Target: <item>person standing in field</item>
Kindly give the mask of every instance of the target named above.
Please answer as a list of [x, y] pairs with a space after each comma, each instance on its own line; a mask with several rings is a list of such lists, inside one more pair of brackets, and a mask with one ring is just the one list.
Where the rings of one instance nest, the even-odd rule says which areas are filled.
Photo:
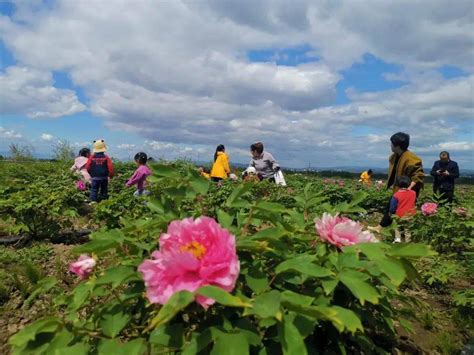
[[230, 168], [228, 155], [226, 154], [224, 145], [221, 144], [217, 146], [214, 156], [214, 162], [211, 171], [210, 176], [211, 180], [217, 182], [227, 178], [231, 171]]
[[130, 179], [126, 182], [126, 186], [129, 187], [133, 185], [137, 185], [137, 189], [134, 194], [134, 196], [149, 195], [151, 192], [145, 189], [146, 185], [146, 181], [147, 177], [151, 175], [151, 169], [147, 165], [148, 158], [146, 153], [140, 152], [135, 155], [134, 160], [137, 166], [136, 170]]
[[368, 171], [364, 171], [360, 176], [360, 181], [361, 181], [363, 185], [369, 186], [373, 183], [372, 182], [371, 178], [372, 179], [373, 172], [370, 168]]
[[105, 153], [107, 149], [104, 139], [95, 140], [93, 146], [93, 155], [90, 156], [86, 165], [86, 168], [90, 175], [92, 183], [90, 195], [90, 200], [95, 203], [99, 200], [103, 200], [108, 198], [108, 180], [113, 177], [114, 173], [113, 165], [111, 160]]
[[79, 152], [78, 157], [76, 157], [74, 163], [70, 169], [71, 171], [80, 173], [84, 181], [89, 184], [91, 183], [91, 177], [86, 167], [87, 162], [90, 155], [90, 149], [88, 148], [82, 148]]
[[272, 154], [264, 150], [263, 143], [259, 142], [250, 145], [250, 150], [252, 157], [248, 167], [255, 167], [258, 176], [262, 179], [268, 179], [273, 182], [275, 182], [274, 174], [281, 169], [278, 163], [275, 159]]
[[[410, 136], [407, 134], [402, 132], [398, 132], [390, 137], [392, 154], [389, 158], [389, 166], [388, 173], [387, 190], [392, 186], [394, 194], [400, 189], [395, 183], [400, 176], [407, 176], [411, 182], [407, 189], [408, 190], [414, 190], [417, 199], [423, 186], [424, 180], [424, 173], [421, 159], [416, 155], [410, 151], [408, 149], [410, 141]], [[388, 227], [392, 222], [390, 215], [390, 202], [389, 202], [379, 226], [371, 228], [371, 230], [380, 231], [382, 227]]]
[[442, 151], [439, 156], [440, 160], [436, 161], [433, 166], [430, 174], [434, 177], [433, 190], [434, 194], [440, 194], [443, 199], [447, 200], [448, 203], [452, 203], [454, 196], [455, 179], [459, 178], [459, 171], [458, 164], [454, 161], [450, 160], [450, 154], [446, 151]]

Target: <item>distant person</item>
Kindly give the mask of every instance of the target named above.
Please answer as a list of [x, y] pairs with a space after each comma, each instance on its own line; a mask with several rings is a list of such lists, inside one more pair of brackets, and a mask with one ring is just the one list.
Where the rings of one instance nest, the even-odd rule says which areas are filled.
[[[418, 198], [420, 191], [423, 187], [424, 174], [423, 170], [422, 161], [419, 157], [410, 151], [408, 149], [410, 141], [410, 137], [407, 133], [399, 132], [390, 137], [392, 154], [389, 158], [389, 167], [388, 174], [387, 189], [393, 186], [393, 192], [397, 192], [399, 188], [395, 183], [400, 176], [405, 176], [409, 177], [411, 182], [407, 189], [409, 190], [413, 190]], [[390, 215], [390, 202], [385, 210], [384, 215], [381, 220], [380, 225], [382, 227], [388, 227], [392, 222]]]
[[270, 152], [264, 151], [264, 147], [261, 142], [257, 142], [250, 146], [250, 150], [252, 157], [248, 167], [255, 167], [257, 174], [261, 180], [268, 179], [273, 182], [275, 182], [274, 174], [280, 170], [280, 166], [274, 158]]
[[227, 179], [231, 171], [229, 164], [229, 158], [225, 152], [225, 148], [222, 144], [217, 146], [214, 156], [214, 162], [211, 171], [210, 176], [212, 181], [216, 181], [217, 182], [224, 179]]
[[430, 174], [434, 177], [433, 192], [441, 195], [443, 199], [447, 200], [448, 203], [452, 203], [454, 196], [455, 179], [459, 178], [459, 171], [458, 164], [454, 161], [450, 160], [450, 154], [446, 151], [442, 151], [439, 156], [440, 160], [436, 161], [434, 164]]
[[108, 197], [108, 180], [113, 177], [114, 173], [113, 165], [111, 159], [105, 153], [107, 149], [104, 139], [95, 140], [93, 146], [93, 155], [90, 156], [86, 165], [86, 168], [91, 177], [92, 185], [90, 195], [91, 202], [95, 202], [107, 199]]
[[84, 181], [89, 184], [91, 183], [91, 177], [88, 171], [87, 170], [86, 165], [90, 155], [90, 149], [88, 148], [82, 148], [79, 152], [78, 156], [75, 159], [74, 163], [70, 169], [71, 171], [80, 173]]
[[126, 186], [129, 187], [137, 184], [137, 190], [135, 191], [134, 196], [149, 195], [151, 192], [145, 189], [146, 185], [146, 181], [147, 177], [151, 175], [151, 171], [147, 164], [148, 159], [147, 154], [143, 152], [140, 152], [135, 155], [134, 160], [137, 166], [136, 170], [130, 179], [126, 182]]
[[369, 186], [373, 183], [372, 182], [371, 178], [372, 179], [373, 172], [370, 168], [368, 171], [364, 171], [360, 176], [360, 181], [361, 181], [363, 185]]

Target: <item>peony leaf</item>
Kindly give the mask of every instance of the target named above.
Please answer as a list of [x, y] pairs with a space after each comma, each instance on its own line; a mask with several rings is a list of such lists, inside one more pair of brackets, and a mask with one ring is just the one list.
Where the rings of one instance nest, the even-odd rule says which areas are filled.
[[294, 324], [285, 316], [282, 322], [279, 326], [279, 333], [280, 341], [282, 345], [283, 354], [288, 355], [298, 354], [301, 355], [307, 354], [306, 344], [305, 346], [304, 340], [300, 333]]
[[220, 333], [215, 342], [214, 346], [210, 354], [213, 355], [242, 355], [249, 354], [249, 345], [246, 337], [241, 333], [232, 334], [224, 333]]
[[277, 274], [288, 271], [295, 271], [300, 273], [306, 275], [314, 277], [324, 277], [332, 275], [332, 271], [315, 264], [311, 262], [317, 258], [313, 255], [305, 255], [290, 259], [283, 262], [276, 267], [275, 272]]
[[166, 304], [161, 308], [157, 316], [153, 318], [146, 330], [147, 331], [155, 328], [165, 324], [175, 317], [175, 315], [194, 301], [194, 294], [188, 291], [179, 291], [174, 294], [170, 298]]
[[366, 300], [376, 305], [380, 296], [376, 289], [364, 280], [368, 277], [367, 276], [359, 272], [351, 270], [346, 270], [341, 272], [338, 276], [339, 279], [361, 303], [363, 306]]
[[280, 310], [280, 303], [281, 295], [279, 291], [273, 290], [272, 291], [262, 294], [256, 297], [253, 304], [253, 308], [248, 311], [248, 314], [254, 314], [262, 318], [267, 318], [271, 317], [278, 318]]
[[102, 316], [100, 321], [100, 325], [104, 334], [109, 337], [113, 338], [116, 337], [127, 324], [131, 319], [130, 315], [123, 312], [122, 306], [116, 306], [104, 313]]
[[196, 294], [213, 299], [217, 302], [223, 305], [231, 307], [240, 307], [247, 308], [252, 306], [251, 304], [240, 298], [232, 295], [222, 289], [218, 287], [212, 286], [204, 286], [196, 291]]
[[432, 255], [436, 255], [435, 254], [428, 245], [417, 243], [410, 243], [408, 244], [397, 244], [392, 246], [388, 253], [393, 256], [401, 257], [414, 258], [424, 257]]

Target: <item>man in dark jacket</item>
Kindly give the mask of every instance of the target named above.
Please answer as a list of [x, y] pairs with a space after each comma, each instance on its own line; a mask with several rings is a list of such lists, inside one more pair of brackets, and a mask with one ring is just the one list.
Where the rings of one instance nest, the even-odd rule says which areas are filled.
[[433, 189], [434, 193], [441, 195], [443, 199], [447, 200], [448, 203], [452, 203], [454, 194], [455, 179], [459, 177], [459, 171], [458, 164], [454, 161], [450, 160], [450, 156], [448, 152], [444, 151], [440, 153], [440, 160], [436, 161], [434, 164], [430, 174], [434, 177]]

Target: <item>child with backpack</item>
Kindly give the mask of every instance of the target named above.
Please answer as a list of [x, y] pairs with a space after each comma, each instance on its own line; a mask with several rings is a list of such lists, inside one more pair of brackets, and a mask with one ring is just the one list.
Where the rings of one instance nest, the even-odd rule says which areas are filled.
[[112, 178], [114, 174], [114, 170], [112, 162], [109, 156], [106, 155], [107, 148], [104, 139], [95, 140], [93, 146], [93, 154], [89, 158], [86, 165], [86, 168], [91, 177], [91, 187], [90, 198], [91, 202], [95, 202], [107, 199], [108, 197], [108, 184], [109, 178]]
[[148, 159], [147, 154], [143, 152], [140, 152], [135, 155], [134, 159], [137, 166], [137, 168], [131, 178], [127, 181], [126, 186], [129, 187], [133, 185], [137, 185], [137, 191], [135, 191], [134, 196], [149, 195], [151, 192], [145, 189], [146, 181], [147, 177], [151, 175], [151, 171], [147, 164]]
[[90, 149], [88, 148], [82, 148], [79, 152], [78, 157], [76, 157], [74, 163], [70, 169], [71, 171], [80, 173], [84, 181], [89, 184], [91, 183], [91, 177], [86, 167], [87, 162], [90, 155]]
[[[411, 179], [407, 176], [399, 176], [396, 180], [396, 185], [399, 189], [392, 197], [390, 203], [390, 214], [394, 214], [401, 218], [410, 216], [416, 214], [416, 192], [412, 190], [408, 189], [411, 183]], [[400, 231], [396, 230], [395, 242], [401, 242], [401, 235]]]

